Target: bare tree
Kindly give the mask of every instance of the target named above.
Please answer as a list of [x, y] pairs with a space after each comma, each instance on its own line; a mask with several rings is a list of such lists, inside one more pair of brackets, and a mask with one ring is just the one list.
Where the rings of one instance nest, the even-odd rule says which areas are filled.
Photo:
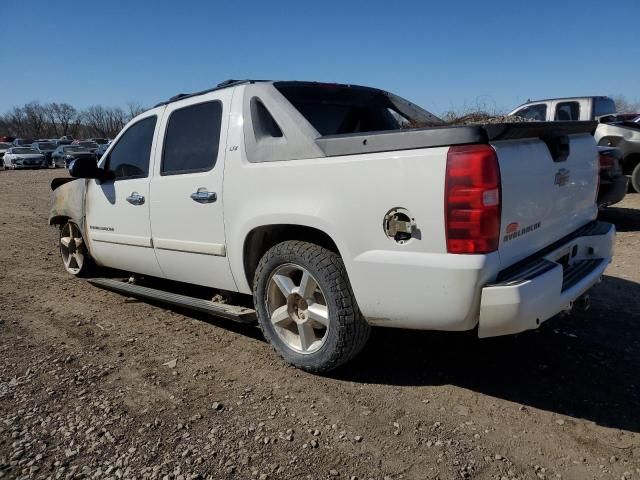
[[26, 117], [22, 108], [23, 107], [14, 107], [6, 113], [4, 117], [5, 121], [8, 126], [8, 133], [13, 136], [18, 136], [23, 135], [27, 128], [27, 124]]
[[145, 111], [145, 108], [136, 102], [129, 102], [125, 109], [118, 107], [107, 107], [100, 105], [93, 105], [82, 111], [67, 103], [58, 103], [54, 102], [43, 105], [36, 101], [20, 106], [15, 106], [0, 116], [0, 135], [35, 138], [70, 136], [78, 138], [99, 137], [114, 138], [130, 119]]
[[136, 102], [129, 102], [127, 105], [128, 110], [127, 112], [128, 116], [127, 121], [130, 120], [140, 114], [143, 113], [146, 109], [138, 103]]
[[113, 137], [123, 128], [127, 121], [128, 117], [124, 110], [118, 107], [106, 107], [99, 105], [95, 105], [87, 108], [82, 115], [82, 123], [90, 136]]
[[64, 136], [75, 133], [72, 131], [76, 129], [80, 122], [80, 116], [76, 108], [69, 104], [65, 103], [58, 104], [53, 102], [50, 106], [53, 118], [53, 122], [56, 126], [56, 136], [59, 135]]
[[640, 113], [640, 102], [636, 101], [628, 101], [624, 95], [617, 95], [612, 97], [616, 104], [616, 108], [618, 113]]
[[40, 138], [46, 134], [47, 126], [47, 116], [46, 109], [38, 102], [33, 101], [27, 104], [22, 108], [26, 123], [25, 127], [27, 136], [33, 138]]

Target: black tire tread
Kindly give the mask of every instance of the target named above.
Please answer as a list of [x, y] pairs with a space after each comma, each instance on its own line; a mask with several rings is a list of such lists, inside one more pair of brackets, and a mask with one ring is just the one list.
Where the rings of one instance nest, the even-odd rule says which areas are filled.
[[[256, 270], [253, 285], [253, 293], [259, 320], [259, 325], [265, 337], [284, 359], [299, 368], [315, 373], [320, 373], [332, 370], [347, 362], [357, 355], [365, 345], [369, 337], [371, 328], [362, 315], [357, 304], [342, 258], [335, 253], [318, 245], [302, 241], [292, 240], [279, 243], [266, 252], [260, 261]], [[327, 302], [334, 301], [338, 314], [338, 320], [335, 327], [338, 331], [338, 341], [336, 347], [330, 354], [329, 358], [321, 363], [296, 363], [271, 340], [269, 331], [263, 327], [262, 321], [271, 321], [263, 318], [261, 305], [263, 296], [258, 290], [262, 286], [261, 279], [266, 282], [266, 278], [271, 272], [268, 267], [274, 259], [295, 263], [297, 259], [303, 263], [313, 266], [323, 273], [324, 279], [329, 281], [329, 292], [325, 292], [327, 297]]]

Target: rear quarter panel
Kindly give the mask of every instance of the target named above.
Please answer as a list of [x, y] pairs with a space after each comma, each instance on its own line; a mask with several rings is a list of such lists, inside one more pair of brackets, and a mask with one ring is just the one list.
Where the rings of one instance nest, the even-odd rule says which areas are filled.
[[[444, 181], [447, 147], [315, 159], [293, 160], [278, 162], [249, 163], [244, 156], [244, 142], [239, 128], [233, 128], [233, 123], [241, 121], [241, 117], [232, 120], [225, 171], [223, 201], [228, 255], [235, 281], [242, 293], [250, 293], [250, 287], [245, 276], [243, 261], [243, 247], [245, 239], [251, 230], [262, 225], [279, 224], [293, 224], [314, 227], [327, 233], [338, 246], [350, 276], [357, 257], [371, 251], [382, 250], [404, 252], [446, 252], [444, 228]], [[404, 245], [399, 245], [385, 235], [382, 222], [386, 213], [397, 207], [407, 208], [413, 216], [420, 232], [420, 239], [413, 239]]]

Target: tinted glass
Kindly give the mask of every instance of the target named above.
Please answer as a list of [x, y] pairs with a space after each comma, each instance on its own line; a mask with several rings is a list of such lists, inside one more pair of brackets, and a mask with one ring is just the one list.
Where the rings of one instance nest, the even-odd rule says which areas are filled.
[[190, 106], [174, 111], [169, 119], [165, 137], [161, 174], [165, 175], [206, 171], [212, 169], [215, 165], [218, 153], [222, 116], [222, 103], [217, 101]]
[[539, 104], [523, 108], [515, 113], [514, 115], [532, 120], [541, 121], [546, 121], [546, 116], [547, 108], [545, 104]]
[[563, 102], [557, 104], [556, 109], [555, 117], [554, 117], [556, 121], [575, 121], [579, 120], [580, 111], [579, 102]]
[[615, 103], [612, 99], [608, 98], [604, 98], [602, 99], [595, 99], [594, 104], [594, 116], [597, 117], [614, 114], [616, 113], [616, 108]]
[[[386, 92], [371, 88], [336, 85], [313, 85], [278, 82], [274, 85], [283, 95], [321, 135], [344, 134], [363, 132], [397, 130], [405, 127], [407, 122], [413, 127], [424, 127], [442, 124], [441, 120], [407, 101]], [[402, 122], [390, 112], [396, 112], [406, 121]]]
[[256, 138], [269, 137], [282, 137], [283, 133], [274, 118], [259, 99], [254, 97], [251, 101], [251, 115]]
[[31, 148], [13, 148], [12, 151], [17, 154], [35, 154], [40, 153], [35, 150]]
[[108, 158], [108, 167], [114, 174], [116, 179], [143, 178], [147, 176], [149, 167], [151, 148], [156, 122], [156, 117], [152, 116], [144, 119], [138, 122], [126, 130], [112, 150]]
[[39, 143], [37, 147], [43, 150], [51, 150], [56, 148], [56, 145], [53, 143]]
[[0, 149], [7, 149], [11, 147], [11, 144], [7, 143], [0, 143]]

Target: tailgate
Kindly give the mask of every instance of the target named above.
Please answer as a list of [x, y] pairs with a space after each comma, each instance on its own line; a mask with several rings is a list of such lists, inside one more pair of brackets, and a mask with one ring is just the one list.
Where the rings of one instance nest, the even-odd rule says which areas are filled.
[[[503, 140], [492, 140], [491, 144], [497, 153], [500, 170], [502, 190], [501, 235], [499, 246], [500, 261], [503, 269], [523, 259], [569, 234], [597, 216], [596, 198], [598, 181], [598, 167], [597, 148], [593, 136], [588, 133], [572, 133], [574, 134]], [[558, 154], [558, 141], [562, 144], [561, 149], [569, 148], [568, 158]]]

